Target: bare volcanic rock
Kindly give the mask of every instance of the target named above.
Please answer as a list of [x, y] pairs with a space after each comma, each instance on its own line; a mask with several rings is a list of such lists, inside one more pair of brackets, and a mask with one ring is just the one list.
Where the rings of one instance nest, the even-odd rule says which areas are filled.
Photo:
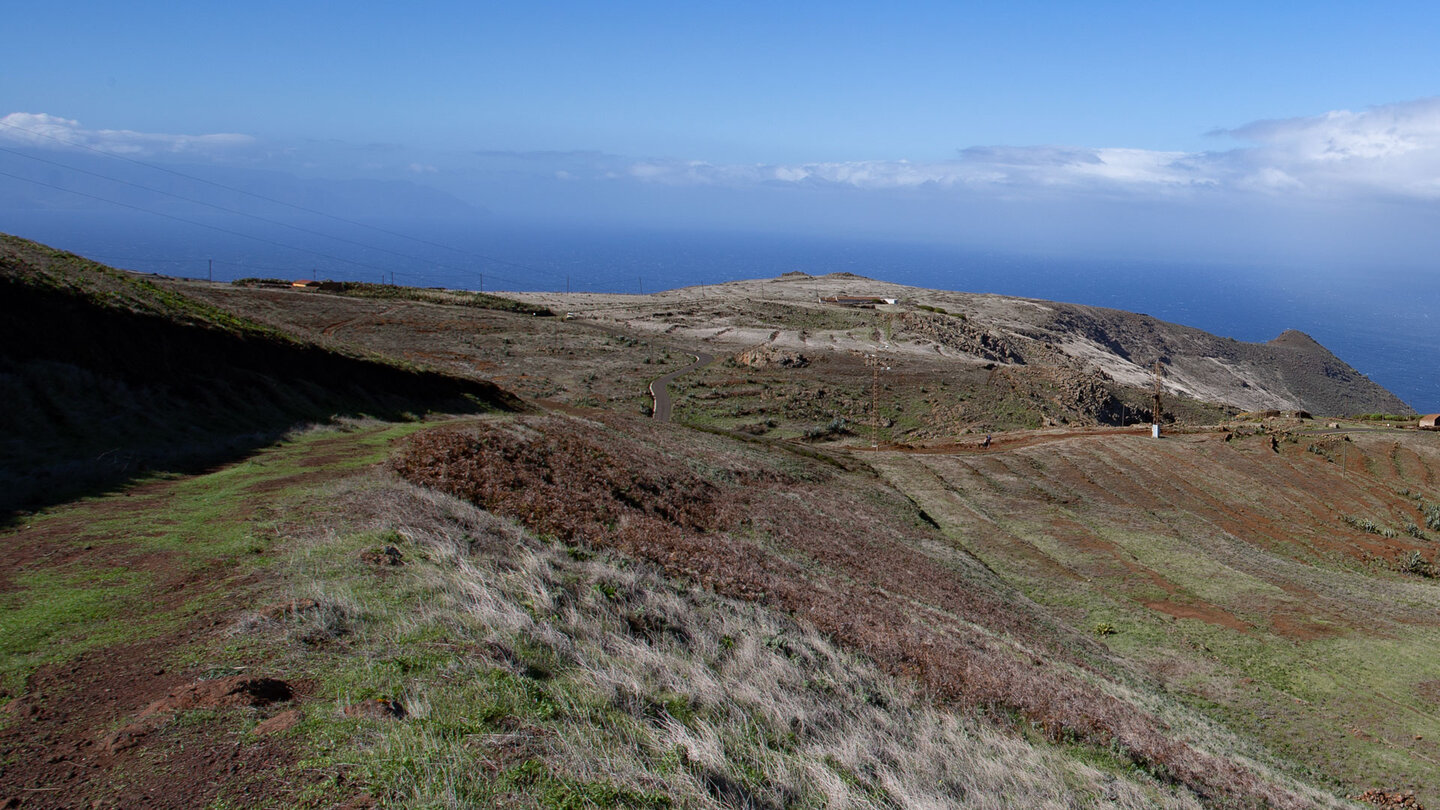
[[1306, 334], [1290, 329], [1269, 343], [1247, 343], [1134, 313], [1072, 304], [1045, 303], [1050, 316], [1027, 328], [1028, 336], [1064, 346], [1071, 354], [1083, 358], [1119, 381], [1143, 387], [1156, 360], [1164, 365], [1167, 389], [1205, 400], [1223, 402], [1247, 410], [1304, 410], [1321, 416], [1379, 412], [1409, 414], [1413, 409], [1389, 391], [1365, 377]]

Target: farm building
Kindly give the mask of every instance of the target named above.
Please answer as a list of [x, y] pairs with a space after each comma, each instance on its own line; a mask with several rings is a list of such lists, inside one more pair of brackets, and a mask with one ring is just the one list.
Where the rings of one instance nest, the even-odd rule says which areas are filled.
[[869, 296], [849, 296], [841, 295], [821, 298], [822, 302], [854, 307], [872, 307], [883, 304], [890, 305], [896, 304], [899, 299]]
[[1440, 430], [1440, 424], [1436, 424], [1440, 419], [1440, 414], [1428, 414], [1420, 417], [1418, 427], [1423, 430]]
[[321, 282], [313, 280], [296, 280], [291, 283], [291, 288], [309, 289], [321, 287]]

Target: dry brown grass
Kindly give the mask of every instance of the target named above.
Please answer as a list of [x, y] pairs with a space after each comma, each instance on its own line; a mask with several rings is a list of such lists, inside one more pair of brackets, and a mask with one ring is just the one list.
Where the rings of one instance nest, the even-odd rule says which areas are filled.
[[[382, 664], [396, 656], [415, 655], [412, 638], [440, 639], [456, 656], [409, 675], [400, 694], [410, 719], [363, 733], [345, 757], [377, 774], [368, 786], [381, 800], [399, 806], [547, 806], [547, 798], [502, 783], [518, 764], [534, 760], [569, 784], [607, 784], [631, 797], [662, 796], [675, 807], [895, 807], [1199, 808], [1196, 799], [1098, 752], [1052, 748], [934, 701], [914, 680], [895, 678], [869, 660], [846, 651], [809, 626], [752, 601], [737, 600], [678, 583], [659, 568], [602, 552], [591, 556], [537, 536], [454, 498], [378, 475], [338, 484], [329, 491], [333, 524], [306, 542], [293, 574], [296, 598], [314, 599], [346, 617], [346, 660], [374, 669], [373, 681], [386, 682]], [[459, 738], [444, 731], [460, 722], [471, 728], [482, 711], [466, 684], [488, 679], [497, 668], [544, 695], [555, 710], [545, 717], [507, 716]], [[401, 601], [380, 598], [373, 590], [372, 576], [350, 564], [355, 536], [397, 536], [409, 563], [387, 585], [406, 594]], [[301, 651], [323, 616], [276, 625], [255, 622], [236, 629], [245, 633], [284, 632]], [[390, 762], [413, 763], [408, 771], [381, 777]], [[337, 699], [342, 704], [359, 698], [349, 691]]]
[[762, 470], [743, 486], [695, 472], [706, 467], [705, 455], [662, 452], [673, 439], [657, 438], [658, 449], [627, 435], [618, 419], [602, 424], [551, 416], [427, 433], [414, 439], [395, 464], [405, 478], [455, 494], [563, 540], [613, 549], [660, 565], [667, 574], [689, 578], [724, 596], [762, 602], [793, 614], [894, 674], [908, 676], [947, 701], [1042, 730], [1052, 741], [1077, 740], [1114, 748], [1140, 766], [1212, 803], [1242, 806], [1309, 807], [1322, 800], [1235, 758], [1210, 754], [1182, 738], [1152, 714], [1119, 697], [1125, 690], [1097, 686], [1114, 667], [1092, 643], [1065, 631], [971, 559], [946, 549], [936, 536], [865, 493], [878, 489], [871, 480], [855, 488], [836, 478], [820, 484]]

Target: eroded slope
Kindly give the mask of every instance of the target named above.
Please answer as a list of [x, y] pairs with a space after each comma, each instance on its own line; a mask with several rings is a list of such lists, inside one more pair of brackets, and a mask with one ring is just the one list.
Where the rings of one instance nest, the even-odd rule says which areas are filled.
[[1435, 687], [1440, 675], [1429, 654], [1440, 644], [1440, 588], [1433, 579], [1440, 536], [1440, 437], [1410, 431], [1356, 432], [1347, 435], [1235, 433], [1176, 435], [1160, 440], [1124, 435], [1077, 436], [982, 452], [972, 449], [943, 454], [881, 454], [873, 460], [891, 483], [914, 497], [954, 539], [1073, 627], [1093, 629], [1115, 651], [1145, 666], [1170, 689], [1190, 694], [1242, 731], [1307, 764], [1320, 776], [1353, 785], [1410, 786], [1426, 804], [1439, 803], [1440, 713]]

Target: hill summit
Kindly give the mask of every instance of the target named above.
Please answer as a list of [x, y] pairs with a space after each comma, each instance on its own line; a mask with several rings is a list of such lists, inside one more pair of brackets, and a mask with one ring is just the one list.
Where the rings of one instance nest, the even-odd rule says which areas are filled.
[[[892, 371], [892, 389], [909, 379], [930, 378], [912, 392], [929, 416], [914, 415], [920, 436], [1059, 423], [1113, 424], [1148, 417], [1156, 363], [1160, 363], [1168, 413], [1184, 420], [1217, 420], [1238, 411], [1301, 410], [1316, 414], [1414, 413], [1408, 405], [1303, 333], [1290, 329], [1268, 343], [1243, 342], [1145, 315], [1100, 307], [1006, 296], [923, 289], [838, 273], [818, 277], [793, 274], [640, 296], [527, 294], [530, 300], [610, 328], [625, 328], [753, 357], [769, 354], [802, 355], [815, 361], [806, 376], [819, 378], [865, 354], [881, 357]], [[917, 390], [950, 384], [965, 388], [963, 409], [950, 399]], [[863, 418], [870, 402], [858, 389], [852, 410], [838, 414], [849, 419]], [[826, 386], [832, 403], [839, 390]], [[849, 382], [864, 383], [863, 370]]]

